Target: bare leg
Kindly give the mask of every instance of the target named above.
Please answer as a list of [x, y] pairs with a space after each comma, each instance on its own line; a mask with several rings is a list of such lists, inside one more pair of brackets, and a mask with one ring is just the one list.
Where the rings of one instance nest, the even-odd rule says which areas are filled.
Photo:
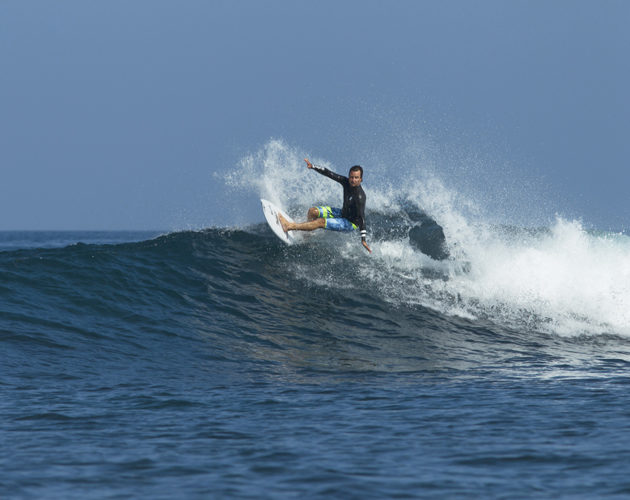
[[282, 215], [278, 214], [278, 217], [284, 231], [286, 232], [294, 230], [305, 231], [312, 231], [320, 228], [324, 228], [326, 223], [325, 219], [319, 218], [305, 222], [299, 223], [293, 223], [286, 220]]

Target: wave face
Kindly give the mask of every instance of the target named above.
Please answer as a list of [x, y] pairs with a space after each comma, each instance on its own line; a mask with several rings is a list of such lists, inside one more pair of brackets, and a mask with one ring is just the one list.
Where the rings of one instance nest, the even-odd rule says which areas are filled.
[[392, 232], [393, 223], [387, 216], [372, 214], [374, 253], [369, 257], [358, 242], [358, 236], [320, 232], [307, 236], [304, 244], [286, 248], [263, 223], [244, 229], [212, 229], [168, 234], [144, 241], [114, 244], [75, 244], [60, 248], [31, 248], [0, 252], [0, 275], [4, 332], [14, 342], [28, 342], [62, 350], [110, 348], [127, 355], [143, 354], [147, 340], [181, 338], [211, 344], [214, 357], [239, 362], [287, 362], [301, 359], [312, 368], [332, 369], [317, 363], [334, 362], [320, 344], [345, 338], [357, 353], [343, 361], [356, 370], [421, 370], [436, 363], [449, 368], [460, 365], [461, 357], [443, 353], [427, 357], [427, 349], [440, 351], [451, 342], [476, 360], [477, 347], [465, 352], [470, 331], [493, 344], [494, 356], [506, 340], [527, 344], [560, 337], [579, 344], [584, 338], [615, 337], [626, 339], [630, 334], [630, 308], [628, 240], [624, 235], [589, 235], [577, 225], [560, 221], [548, 230], [529, 231], [503, 228], [475, 237], [476, 246], [459, 247], [451, 241], [451, 253], [460, 257], [436, 261], [414, 249], [406, 235], [408, 222], [399, 223], [399, 232]]

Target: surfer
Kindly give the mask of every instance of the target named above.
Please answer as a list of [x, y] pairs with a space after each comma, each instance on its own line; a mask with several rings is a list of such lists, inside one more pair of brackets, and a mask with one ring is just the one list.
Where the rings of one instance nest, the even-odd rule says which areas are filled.
[[300, 223], [289, 222], [279, 214], [279, 220], [285, 232], [296, 230], [301, 231], [310, 231], [322, 228], [335, 231], [351, 231], [359, 228], [362, 245], [371, 254], [371, 250], [366, 241], [367, 234], [364, 215], [366, 196], [361, 186], [363, 173], [362, 167], [358, 165], [351, 167], [347, 177], [335, 173], [326, 168], [313, 165], [309, 160], [305, 158], [307, 167], [343, 185], [343, 205], [342, 209], [325, 206], [315, 206], [310, 208], [307, 213], [307, 221]]

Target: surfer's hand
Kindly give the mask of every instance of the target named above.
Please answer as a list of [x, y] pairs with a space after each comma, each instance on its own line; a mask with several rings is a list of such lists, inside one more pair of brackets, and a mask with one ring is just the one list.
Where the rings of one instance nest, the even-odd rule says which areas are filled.
[[313, 164], [306, 158], [303, 160], [307, 163], [307, 167], [310, 169], [314, 168], [313, 167]]
[[362, 244], [366, 249], [370, 254], [372, 252], [366, 241], [362, 241]]

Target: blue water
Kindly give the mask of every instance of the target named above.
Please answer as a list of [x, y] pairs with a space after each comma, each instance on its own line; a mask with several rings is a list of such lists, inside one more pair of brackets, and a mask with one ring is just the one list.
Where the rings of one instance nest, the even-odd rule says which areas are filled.
[[[568, 223], [530, 236], [496, 233], [481, 258], [471, 244], [459, 262], [436, 263], [414, 252], [403, 239], [374, 241], [372, 257], [343, 235], [320, 235], [301, 246], [285, 247], [263, 224], [241, 228], [169, 233], [0, 233], [0, 498], [573, 498], [626, 498], [630, 493], [630, 346], [625, 304], [627, 244], [625, 235], [594, 236]], [[569, 239], [574, 250], [578, 236], [584, 240], [585, 255], [573, 255], [573, 274], [580, 275], [581, 258], [608, 256], [597, 276], [614, 266], [621, 282], [592, 282], [589, 290], [576, 288], [571, 279], [555, 280], [556, 249]], [[512, 250], [513, 270], [527, 254], [532, 265], [502, 283], [499, 272], [507, 257], [498, 248], [500, 238]], [[542, 280], [536, 280], [536, 269], [550, 265]]]

